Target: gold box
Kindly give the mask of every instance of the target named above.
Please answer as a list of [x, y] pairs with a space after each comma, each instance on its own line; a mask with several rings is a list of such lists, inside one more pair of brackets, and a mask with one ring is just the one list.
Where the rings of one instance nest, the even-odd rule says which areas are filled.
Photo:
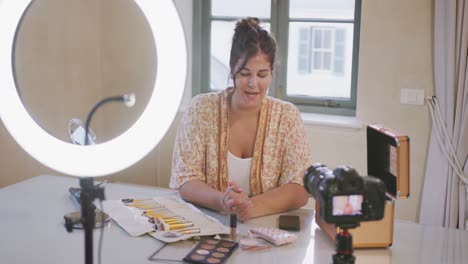
[[[387, 200], [385, 204], [384, 219], [377, 221], [361, 222], [360, 226], [354, 229], [349, 230], [353, 237], [353, 248], [385, 248], [391, 246], [393, 241], [394, 208], [396, 199], [401, 198], [407, 198], [409, 194], [409, 137], [394, 132], [378, 124], [372, 124], [367, 126], [367, 159], [368, 175], [376, 177], [380, 179], [385, 183], [387, 190]], [[335, 241], [335, 236], [340, 230], [335, 225], [326, 223], [320, 216], [320, 204], [316, 201], [316, 214], [315, 218], [316, 222], [331, 240]]]

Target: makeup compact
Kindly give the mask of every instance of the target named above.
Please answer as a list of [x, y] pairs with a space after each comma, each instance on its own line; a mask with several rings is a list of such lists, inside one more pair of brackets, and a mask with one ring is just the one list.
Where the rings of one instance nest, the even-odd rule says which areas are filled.
[[274, 244], [278, 246], [288, 243], [294, 242], [299, 237], [295, 234], [293, 234], [287, 231], [272, 227], [256, 227], [258, 228], [253, 228], [248, 231], [255, 236], [259, 237]]
[[189, 254], [185, 256], [183, 260], [190, 263], [213, 264], [223, 263], [233, 252], [238, 246], [238, 243], [231, 241], [225, 240], [211, 239], [207, 239], [199, 243], [191, 250]]

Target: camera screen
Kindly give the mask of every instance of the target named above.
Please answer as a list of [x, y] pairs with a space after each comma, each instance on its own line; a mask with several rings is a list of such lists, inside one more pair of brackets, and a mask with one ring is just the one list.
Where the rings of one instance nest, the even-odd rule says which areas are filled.
[[343, 216], [362, 215], [362, 208], [363, 196], [361, 195], [344, 195], [342, 196], [334, 196], [333, 199], [333, 210], [332, 212], [333, 216]]

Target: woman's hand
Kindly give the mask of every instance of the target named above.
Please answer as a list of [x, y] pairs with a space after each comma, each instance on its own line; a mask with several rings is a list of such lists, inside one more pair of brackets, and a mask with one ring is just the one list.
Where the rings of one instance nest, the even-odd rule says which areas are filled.
[[236, 214], [239, 220], [244, 221], [248, 219], [252, 218], [253, 204], [249, 197], [247, 193], [234, 182], [229, 182], [228, 187], [224, 193], [223, 197], [223, 201], [224, 207], [228, 213]]

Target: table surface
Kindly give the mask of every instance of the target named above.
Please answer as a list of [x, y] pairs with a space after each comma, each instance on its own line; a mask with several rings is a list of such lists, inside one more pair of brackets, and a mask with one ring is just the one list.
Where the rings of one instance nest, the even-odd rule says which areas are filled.
[[[82, 230], [75, 230], [71, 233], [66, 232], [62, 215], [79, 209], [69, 194], [68, 187], [79, 187], [79, 180], [75, 178], [45, 175], [37, 177], [0, 189], [0, 239], [0, 262], [5, 264], [16, 263], [84, 263], [84, 234]], [[468, 232], [454, 229], [425, 226], [410, 222], [395, 220], [394, 229], [394, 243], [389, 249], [355, 249], [356, 263], [438, 263], [468, 264]], [[313, 210], [303, 208], [286, 213], [301, 216], [301, 229], [298, 240], [293, 243], [260, 251], [244, 251], [238, 248], [225, 263], [331, 263], [331, 256], [334, 252], [334, 245], [315, 224]], [[158, 263], [147, 259], [164, 243], [147, 235], [132, 237], [112, 220], [105, 229], [102, 247], [102, 263]], [[117, 199], [137, 197], [153, 197], [175, 191], [167, 189], [125, 184], [114, 183], [105, 185], [106, 199]], [[277, 226], [278, 214], [250, 220], [238, 225], [239, 236], [246, 235], [249, 228], [264, 226]], [[196, 242], [190, 240], [180, 243], [170, 244], [164, 248], [161, 254], [180, 259], [187, 254]], [[220, 220], [223, 224], [228, 225], [228, 217], [203, 208], [204, 212]], [[99, 230], [94, 230], [94, 255], [96, 260]]]

